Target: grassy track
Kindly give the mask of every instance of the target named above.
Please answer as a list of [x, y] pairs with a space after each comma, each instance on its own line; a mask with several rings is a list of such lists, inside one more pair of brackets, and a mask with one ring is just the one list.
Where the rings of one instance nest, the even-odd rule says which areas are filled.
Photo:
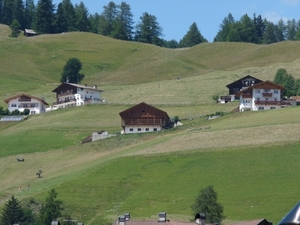
[[[238, 102], [227, 104], [215, 104], [212, 96], [227, 93], [226, 85], [248, 74], [264, 80], [273, 78], [278, 68], [284, 68], [296, 78], [300, 78], [300, 57], [299, 42], [284, 42], [271, 45], [257, 45], [241, 43], [207, 43], [184, 49], [166, 49], [139, 43], [120, 41], [94, 34], [77, 32], [53, 35], [44, 35], [28, 38], [21, 36], [16, 39], [8, 38], [10, 32], [7, 26], [0, 25], [0, 96], [3, 100], [7, 97], [22, 92], [46, 98], [47, 103], [53, 102], [55, 96], [51, 91], [57, 86], [63, 66], [70, 57], [78, 57], [83, 64], [84, 83], [95, 84], [105, 91], [103, 96], [109, 104], [71, 108], [33, 116], [19, 123], [0, 123], [0, 208], [12, 194], [22, 200], [33, 198], [43, 200], [51, 188], [55, 188], [65, 204], [66, 211], [75, 219], [83, 221], [87, 224], [110, 224], [121, 213], [130, 212], [133, 218], [156, 218], [159, 211], [166, 211], [170, 220], [188, 221], [192, 216], [190, 207], [199, 189], [210, 184], [214, 185], [225, 210], [226, 222], [265, 218], [276, 223], [296, 204], [299, 193], [299, 183], [297, 179], [300, 135], [299, 107], [260, 112], [230, 113], [214, 120], [206, 120], [205, 115], [220, 111], [228, 112], [237, 107]], [[183, 124], [174, 129], [152, 134], [121, 135], [92, 143], [80, 144], [81, 140], [96, 131], [105, 130], [115, 134], [121, 130], [119, 112], [141, 101], [152, 104], [165, 111], [172, 117], [179, 116]], [[38, 179], [35, 174], [38, 169], [43, 169], [42, 178]], [[16, 157], [25, 157], [25, 162], [17, 162]], [[7, 107], [2, 100], [0, 106]], [[27, 190], [28, 183], [32, 187]]]

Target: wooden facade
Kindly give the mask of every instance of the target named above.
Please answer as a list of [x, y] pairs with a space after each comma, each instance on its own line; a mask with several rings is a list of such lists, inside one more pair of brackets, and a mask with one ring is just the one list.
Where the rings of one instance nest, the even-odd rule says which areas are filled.
[[229, 95], [234, 95], [240, 91], [244, 89], [259, 83], [264, 82], [261, 80], [256, 78], [249, 75], [248, 75], [244, 77], [225, 86], [229, 89]]
[[147, 104], [143, 102], [139, 104], [119, 113], [119, 114], [121, 118], [121, 125], [125, 133], [134, 132], [143, 132], [158, 131], [166, 127], [166, 126], [170, 119], [167, 113], [166, 112]]

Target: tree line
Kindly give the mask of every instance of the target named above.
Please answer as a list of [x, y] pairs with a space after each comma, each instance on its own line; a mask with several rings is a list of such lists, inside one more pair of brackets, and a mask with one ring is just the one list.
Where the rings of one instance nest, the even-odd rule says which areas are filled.
[[27, 201], [20, 202], [17, 198], [13, 196], [6, 202], [4, 207], [0, 216], [0, 225], [22, 224], [26, 225], [33, 224], [43, 225], [46, 224], [51, 224], [52, 220], [53, 222], [62, 217], [69, 218], [71, 217], [65, 213], [64, 214], [63, 202], [57, 199], [57, 193], [55, 189], [51, 189], [48, 193], [48, 195], [44, 202], [40, 202], [32, 198]]
[[35, 6], [34, 0], [0, 0], [0, 23], [8, 25], [12, 28], [13, 32], [11, 36], [18, 36], [17, 30], [32, 29], [41, 34], [49, 34], [76, 31], [91, 32], [103, 35], [122, 40], [133, 41], [154, 44], [160, 46], [172, 48], [183, 47], [189, 47], [207, 41], [201, 34], [195, 22], [193, 23], [187, 33], [180, 42], [173, 40], [168, 41], [163, 39], [162, 29], [155, 16], [145, 12], [140, 16], [140, 20], [134, 25], [133, 16], [130, 5], [125, 2], [118, 5], [111, 1], [103, 7], [103, 13], [90, 14], [83, 2], [73, 5], [70, 0], [62, 0], [57, 6], [50, 0], [39, 0]]
[[[130, 5], [123, 1], [119, 5], [111, 1], [103, 7], [102, 13], [90, 14], [83, 2], [73, 5], [70, 0], [63, 0], [57, 5], [53, 4], [52, 0], [39, 0], [35, 6], [34, 0], [0, 0], [0, 23], [8, 25], [15, 31], [18, 29], [32, 29], [41, 34], [45, 33], [49, 34], [76, 31], [91, 32], [123, 40], [147, 43], [169, 48], [175, 48], [190, 47], [203, 42], [207, 42], [207, 40], [200, 32], [196, 23], [192, 23], [187, 32], [180, 41], [163, 39], [163, 30], [155, 16], [145, 12], [140, 16], [140, 20], [135, 23], [133, 20], [133, 16]], [[214, 39], [214, 42], [245, 42], [259, 44], [269, 44], [286, 40], [300, 40], [300, 21], [294, 19], [284, 22], [281, 18], [276, 24], [254, 14], [252, 19], [246, 14], [236, 21], [230, 12], [220, 25], [220, 28]]]
[[235, 20], [230, 12], [227, 17], [225, 17], [220, 26], [220, 28], [214, 40], [216, 42], [245, 42], [259, 44], [269, 44], [283, 41], [288, 40], [292, 41], [296, 40], [300, 40], [300, 20], [296, 21], [295, 19], [289, 20], [285, 23], [281, 18], [276, 24], [265, 19], [264, 19], [259, 15], [254, 14], [252, 19], [246, 14], [242, 16], [240, 20]]

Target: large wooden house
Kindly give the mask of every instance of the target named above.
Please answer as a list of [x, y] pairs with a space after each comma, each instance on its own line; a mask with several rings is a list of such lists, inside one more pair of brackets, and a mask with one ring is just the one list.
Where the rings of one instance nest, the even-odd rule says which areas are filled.
[[13, 110], [18, 110], [22, 113], [25, 109], [29, 109], [30, 110], [30, 114], [39, 114], [43, 112], [45, 112], [45, 107], [48, 106], [48, 102], [47, 104], [43, 99], [29, 95], [24, 93], [21, 93], [14, 96], [8, 98], [4, 100], [8, 105], [8, 110], [11, 112], [15, 111]]
[[249, 75], [246, 76], [235, 81], [225, 86], [229, 89], [229, 95], [234, 95], [240, 91], [244, 89], [250, 88], [249, 87], [259, 83], [264, 82], [261, 80], [256, 78]]
[[103, 99], [101, 98], [101, 94], [103, 90], [98, 89], [96, 85], [92, 86], [75, 84], [73, 83], [63, 83], [60, 85], [51, 92], [56, 92], [56, 101], [53, 105], [53, 107], [59, 108], [63, 108], [73, 106], [79, 106], [87, 104], [91, 104], [102, 103]]
[[121, 124], [124, 133], [136, 133], [145, 132], [160, 131], [165, 128], [168, 124], [170, 120], [169, 116], [166, 112], [147, 104], [143, 102], [139, 104], [119, 113], [119, 114], [121, 118]]
[[271, 81], [266, 81], [259, 83], [242, 90], [235, 94], [240, 98], [239, 110], [242, 111], [250, 110], [253, 111], [261, 110], [276, 109], [281, 108], [283, 105], [290, 104], [285, 101], [282, 101], [282, 92], [285, 88], [283, 86], [276, 84]]

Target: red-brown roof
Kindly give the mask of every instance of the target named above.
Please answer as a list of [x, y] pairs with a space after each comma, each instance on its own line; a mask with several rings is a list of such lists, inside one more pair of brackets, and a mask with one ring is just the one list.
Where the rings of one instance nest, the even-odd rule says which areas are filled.
[[249, 87], [249, 88], [244, 89], [236, 93], [236, 96], [238, 96], [243, 93], [252, 91], [252, 89], [278, 89], [283, 90], [286, 88], [282, 86], [275, 83], [271, 81], [267, 80], [267, 81], [262, 82]]
[[8, 98], [4, 100], [6, 104], [7, 103], [8, 104], [10, 100], [12, 100], [23, 96], [27, 96], [26, 97], [35, 99], [41, 102], [45, 105], [47, 105], [49, 104], [42, 99], [34, 96], [33, 96], [23, 93], [19, 93], [21, 94], [18, 94], [14, 96]]
[[130, 108], [119, 113], [122, 119], [135, 118], [147, 118], [152, 117], [159, 118], [163, 118], [166, 120], [170, 119], [169, 118], [168, 114], [164, 111], [152, 106], [143, 102]]

